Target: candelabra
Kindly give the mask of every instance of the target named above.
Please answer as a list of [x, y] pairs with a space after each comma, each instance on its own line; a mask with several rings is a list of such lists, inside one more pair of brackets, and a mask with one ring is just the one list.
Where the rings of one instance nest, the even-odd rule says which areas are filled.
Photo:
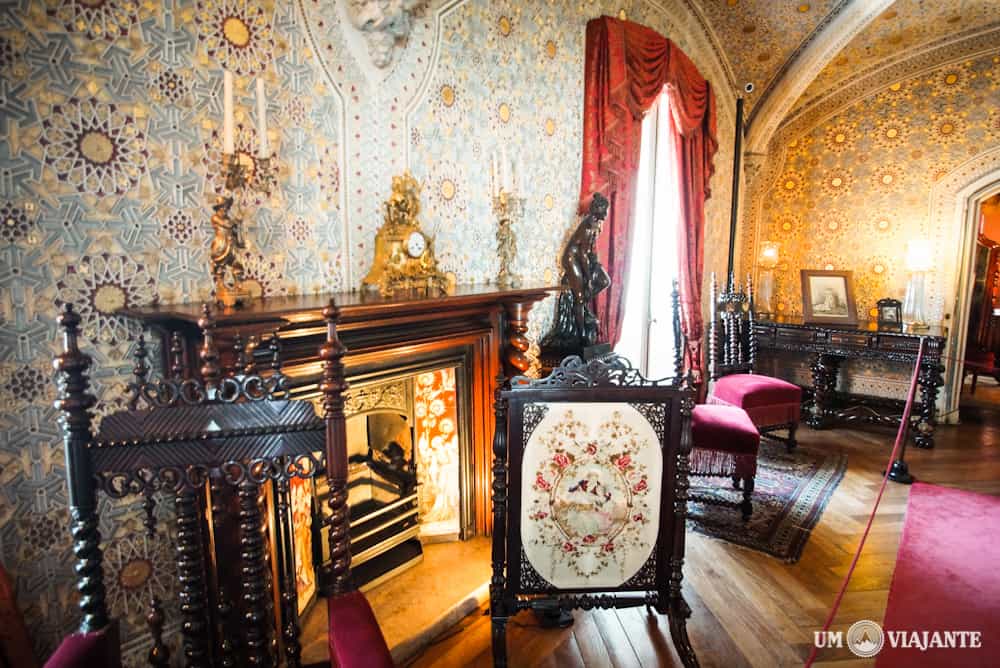
[[255, 160], [249, 156], [239, 153], [223, 153], [221, 168], [227, 194], [219, 196], [213, 206], [212, 224], [213, 232], [210, 254], [217, 303], [226, 307], [241, 306], [250, 295], [243, 284], [245, 271], [239, 254], [246, 248], [242, 227], [242, 212], [232, 212], [232, 206], [239, 192], [249, 190], [270, 194], [275, 182], [271, 157], [260, 157]]
[[512, 271], [512, 265], [517, 253], [517, 240], [513, 225], [515, 221], [520, 220], [523, 215], [524, 205], [524, 198], [520, 197], [501, 188], [493, 198], [493, 210], [498, 219], [496, 236], [499, 261], [499, 269], [497, 277], [497, 284], [502, 287], [517, 287], [521, 281], [521, 277]]

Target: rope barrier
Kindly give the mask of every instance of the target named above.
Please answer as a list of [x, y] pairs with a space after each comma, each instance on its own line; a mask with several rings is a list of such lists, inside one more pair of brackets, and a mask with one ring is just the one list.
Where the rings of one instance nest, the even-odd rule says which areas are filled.
[[[914, 369], [901, 421], [892, 452], [870, 515], [857, 549], [836, 598], [823, 627], [823, 634], [828, 631], [839, 608], [860, 557], [871, 528], [889, 478], [890, 471], [903, 445], [906, 441], [911, 411], [914, 400], [926, 339], [921, 338]], [[805, 664], [805, 668], [811, 668], [816, 658], [819, 648], [815, 644]]]

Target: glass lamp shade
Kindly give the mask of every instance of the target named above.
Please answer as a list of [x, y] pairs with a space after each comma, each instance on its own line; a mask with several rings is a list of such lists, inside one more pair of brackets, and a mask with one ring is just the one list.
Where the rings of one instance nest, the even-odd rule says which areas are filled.
[[772, 241], [762, 241], [760, 248], [760, 252], [758, 260], [759, 271], [757, 291], [754, 300], [755, 311], [762, 314], [770, 314], [774, 312], [773, 303], [775, 284], [773, 269], [778, 265], [780, 243]]
[[764, 241], [761, 245], [760, 255], [758, 263], [762, 268], [770, 270], [777, 266], [779, 259], [779, 251], [780, 243], [771, 241]]
[[912, 328], [919, 328], [927, 326], [925, 310], [925, 271], [913, 271], [907, 285], [902, 310], [903, 323]]
[[933, 245], [929, 240], [923, 239], [916, 239], [910, 241], [907, 245], [906, 257], [905, 261], [907, 269], [912, 272], [925, 272], [930, 271], [933, 267]]
[[927, 326], [925, 285], [927, 272], [933, 268], [933, 244], [927, 239], [914, 239], [907, 244], [905, 263], [911, 274], [907, 285], [903, 303], [902, 314], [904, 323], [911, 328], [922, 328]]
[[762, 268], [759, 273], [757, 293], [754, 297], [754, 301], [755, 311], [762, 314], [770, 314], [774, 312], [773, 304], [774, 292], [774, 272], [769, 268]]

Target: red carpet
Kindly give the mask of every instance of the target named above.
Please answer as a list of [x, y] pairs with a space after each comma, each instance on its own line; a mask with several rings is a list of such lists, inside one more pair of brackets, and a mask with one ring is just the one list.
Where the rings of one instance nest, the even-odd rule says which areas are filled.
[[[915, 482], [911, 492], [883, 627], [886, 632], [885, 644], [876, 661], [877, 668], [934, 668], [995, 667], [1000, 665], [1000, 498]], [[927, 643], [933, 645], [935, 631], [941, 631], [937, 640], [947, 642], [944, 631], [980, 631], [982, 645], [980, 649], [929, 648], [925, 651], [915, 648], [891, 647], [890, 636], [895, 632], [903, 632], [912, 643], [914, 632], [927, 632]]]

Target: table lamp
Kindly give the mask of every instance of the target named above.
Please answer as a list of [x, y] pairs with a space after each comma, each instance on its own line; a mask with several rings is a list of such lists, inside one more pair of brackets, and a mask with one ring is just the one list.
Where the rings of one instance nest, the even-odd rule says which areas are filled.
[[754, 302], [756, 313], [770, 315], [774, 313], [773, 303], [774, 291], [774, 269], [777, 265], [779, 260], [779, 243], [771, 241], [762, 241], [758, 264], [759, 268], [758, 289]]
[[902, 310], [903, 322], [910, 329], [923, 329], [929, 327], [926, 318], [926, 301], [925, 290], [926, 274], [933, 268], [933, 247], [930, 241], [925, 239], [915, 239], [908, 242], [905, 263], [911, 274], [906, 289]]

